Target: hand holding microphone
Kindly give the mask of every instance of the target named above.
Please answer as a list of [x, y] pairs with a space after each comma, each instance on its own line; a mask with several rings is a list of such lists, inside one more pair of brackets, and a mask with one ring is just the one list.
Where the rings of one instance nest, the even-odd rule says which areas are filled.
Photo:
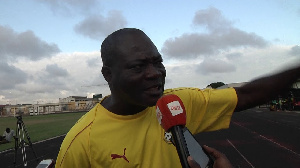
[[[215, 159], [213, 166], [213, 168], [231, 168], [233, 167], [230, 162], [224, 154], [215, 149], [204, 145], [203, 147], [205, 151], [214, 157]], [[189, 155], [188, 160], [189, 166], [192, 168], [201, 168], [199, 164], [190, 156]]]
[[[175, 145], [182, 167], [186, 168], [190, 167], [193, 168], [204, 167], [226, 168], [231, 166], [230, 162], [227, 159], [225, 155], [218, 151], [212, 148], [205, 146], [201, 147], [194, 137], [190, 132], [185, 126], [186, 122], [186, 113], [184, 105], [180, 98], [176, 95], [165, 95], [159, 99], [156, 105], [156, 113], [158, 121], [163, 128], [167, 132], [171, 132], [173, 140], [173, 144]], [[211, 157], [212, 155], [216, 159], [215, 164]], [[195, 160], [191, 160], [191, 156], [195, 157]]]

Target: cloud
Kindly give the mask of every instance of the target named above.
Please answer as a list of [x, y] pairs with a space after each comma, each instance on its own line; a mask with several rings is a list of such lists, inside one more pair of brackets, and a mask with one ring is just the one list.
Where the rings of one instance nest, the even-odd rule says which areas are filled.
[[[49, 102], [58, 102], [58, 98], [73, 96], [86, 96], [92, 93], [102, 93], [104, 96], [110, 93], [107, 85], [103, 85], [106, 83], [101, 73], [101, 68], [102, 63], [100, 59], [100, 54], [99, 50], [94, 52], [85, 52], [59, 53], [52, 57], [46, 58], [36, 61], [21, 59], [17, 62], [15, 62], [11, 65], [5, 64], [1, 62], [0, 67], [0, 79], [7, 79], [7, 82], [0, 80], [0, 93], [4, 98], [0, 99], [0, 104], [5, 104], [9, 101], [21, 103], [31, 103], [42, 100], [46, 103]], [[88, 60], [94, 60], [96, 66], [91, 66], [87, 64]], [[8, 70], [4, 70], [4, 66]]]
[[74, 14], [78, 14], [79, 11], [79, 14], [87, 14], [91, 12], [94, 8], [93, 7], [97, 4], [97, 0], [56, 0], [35, 0], [38, 2], [48, 5], [53, 12], [53, 13], [58, 14], [56, 13], [66, 16], [70, 16]]
[[201, 10], [196, 13], [193, 23], [196, 25], [204, 26], [208, 29], [208, 33], [186, 33], [178, 37], [168, 39], [164, 43], [161, 52], [165, 55], [172, 58], [181, 59], [187, 59], [196, 58], [200, 56], [207, 57], [218, 53], [222, 51], [226, 51], [230, 50], [234, 48], [249, 47], [262, 48], [267, 46], [268, 42], [261, 37], [253, 33], [248, 33], [233, 27], [231, 22], [227, 20], [221, 15], [220, 11], [215, 8], [211, 8], [206, 10]]
[[[195, 70], [196, 64], [189, 62], [181, 62], [178, 64], [173, 64], [175, 63], [165, 65], [167, 73], [166, 80], [166, 86], [165, 88], [184, 87], [189, 87], [187, 86], [195, 80], [191, 76], [196, 77], [192, 75], [196, 74], [195, 73]], [[189, 84], [187, 84], [188, 82]]]
[[48, 44], [47, 42], [43, 41], [37, 37], [35, 35], [32, 31], [27, 31], [20, 33], [15, 32], [14, 30], [8, 27], [5, 27], [0, 25], [0, 55], [1, 59], [13, 59], [19, 57], [23, 57], [27, 58], [31, 60], [38, 60], [46, 57], [50, 57], [59, 52], [60, 52], [60, 50], [57, 46], [56, 44]]
[[223, 17], [221, 13], [218, 9], [211, 7], [212, 8], [197, 11], [195, 15], [193, 20], [193, 24], [196, 25], [205, 26], [208, 30], [213, 31], [222, 31], [227, 28], [228, 29], [230, 29], [232, 26], [232, 22]]
[[205, 42], [208, 42], [210, 37], [207, 35], [194, 33], [192, 34], [183, 34], [182, 36], [173, 38], [174, 39], [169, 39], [165, 41], [163, 46], [161, 50], [162, 53], [167, 56], [170, 57], [179, 58], [177, 59], [195, 58], [199, 56], [199, 55], [212, 54], [215, 52], [214, 47], [211, 43], [209, 44]]
[[[39, 61], [38, 63], [34, 64], [29, 63], [29, 65], [23, 65], [25, 66], [36, 65], [36, 67], [33, 67], [31, 72], [27, 72], [31, 75], [26, 75], [26, 82], [20, 83], [19, 82], [15, 88], [14, 88], [13, 92], [21, 94], [18, 96], [20, 100], [22, 98], [21, 93], [25, 94], [26, 95], [31, 94], [32, 97], [36, 96], [40, 94], [44, 94], [48, 93], [49, 95], [52, 94], [58, 93], [60, 90], [65, 89], [71, 89], [67, 87], [70, 85], [68, 83], [70, 80], [68, 71], [66, 69], [59, 67], [55, 62], [54, 64], [38, 66], [38, 64], [44, 64]], [[44, 66], [44, 68], [40, 67]], [[48, 95], [43, 95], [46, 96]], [[25, 98], [27, 97], [22, 97]]]
[[18, 68], [14, 66], [10, 65], [9, 65], [5, 62], [0, 62], [0, 90], [11, 89], [15, 88], [15, 87], [17, 84], [26, 83], [28, 75], [24, 72]]
[[221, 60], [219, 60], [208, 58], [209, 59], [205, 59], [202, 63], [199, 64], [197, 69], [196, 71], [201, 73], [203, 74], [218, 73], [222, 73], [235, 72], [236, 70], [236, 68], [234, 64]]
[[88, 66], [93, 67], [101, 67], [102, 63], [101, 65], [102, 61], [102, 59], [101, 61], [99, 57], [96, 58], [93, 58], [89, 59], [86, 61], [88, 65]]
[[225, 55], [228, 60], [234, 60], [239, 58], [244, 54], [240, 52], [232, 52], [234, 53], [230, 53]]
[[290, 49], [289, 54], [293, 56], [296, 56], [300, 57], [300, 46], [296, 45], [294, 46]]
[[52, 65], [47, 65], [46, 68], [46, 72], [48, 73], [49, 77], [67, 77], [69, 74], [67, 70], [58, 66], [57, 64], [50, 64]]
[[115, 30], [117, 30], [126, 26], [127, 22], [125, 18], [120, 11], [110, 11], [107, 16], [108, 17], [105, 17], [101, 15], [92, 15], [86, 18], [74, 27], [75, 32], [79, 34], [83, 35], [92, 39], [99, 40], [99, 38], [104, 37], [110, 34]]
[[289, 56], [287, 58], [287, 53], [291, 50], [292, 46], [280, 45], [274, 45], [264, 48], [239, 48], [229, 52], [219, 53], [213, 57], [205, 58], [201, 58], [190, 60], [174, 60], [166, 62], [165, 66], [167, 70], [166, 88], [183, 87], [193, 87], [204, 88], [211, 83], [216, 82], [233, 83], [248, 82], [258, 77], [277, 72], [289, 68], [294, 65], [299, 65], [299, 58]]
[[[101, 66], [102, 64], [99, 50], [94, 52], [85, 52], [59, 53], [52, 57], [42, 59], [37, 61], [33, 61], [22, 59], [10, 65], [0, 62], [0, 78], [10, 81], [6, 81], [0, 80], [0, 104], [6, 104], [7, 102], [30, 103], [34, 103], [43, 99], [43, 103], [52, 102], [58, 102], [58, 98], [73, 96], [86, 96], [92, 93], [102, 93], [104, 96], [110, 93], [109, 89], [107, 85], [99, 85], [106, 83], [101, 73]], [[213, 82], [235, 83], [236, 82], [246, 82], [261, 75], [272, 72], [285, 64], [289, 65], [290, 62], [295, 62], [295, 57], [287, 57], [287, 52], [288, 54], [293, 46], [276, 46], [275, 45], [265, 48], [242, 48], [236, 49], [230, 52], [219, 53], [213, 57], [190, 60], [174, 60], [165, 62], [167, 71], [166, 88], [183, 87], [194, 87], [203, 88]], [[95, 61], [96, 65], [91, 62]]]

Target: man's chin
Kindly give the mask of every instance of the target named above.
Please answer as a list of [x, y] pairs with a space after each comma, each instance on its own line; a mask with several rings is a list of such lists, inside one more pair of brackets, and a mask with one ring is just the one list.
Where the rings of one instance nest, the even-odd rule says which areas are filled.
[[147, 100], [147, 105], [148, 107], [155, 106], [158, 100], [162, 95], [161, 93], [161, 95], [153, 96], [147, 99], [148, 101]]

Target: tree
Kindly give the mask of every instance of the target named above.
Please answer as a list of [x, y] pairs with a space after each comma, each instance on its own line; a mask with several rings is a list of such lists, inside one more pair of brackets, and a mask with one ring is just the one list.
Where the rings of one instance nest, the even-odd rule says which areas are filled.
[[206, 87], [210, 87], [215, 89], [221, 86], [226, 85], [222, 82], [215, 82], [210, 84]]

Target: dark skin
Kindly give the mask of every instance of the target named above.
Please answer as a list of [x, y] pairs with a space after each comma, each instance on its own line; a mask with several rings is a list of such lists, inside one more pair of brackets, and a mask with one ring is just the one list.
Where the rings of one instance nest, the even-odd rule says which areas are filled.
[[297, 78], [300, 78], [300, 66], [296, 66], [296, 67], [290, 69], [273, 75], [257, 79], [239, 88], [235, 88], [238, 98], [238, 103], [236, 107], [235, 111], [240, 111], [265, 103], [280, 94], [287, 90], [294, 82], [296, 82]]
[[[123, 115], [130, 115], [138, 113], [150, 106], [154, 106], [159, 97], [161, 97], [163, 93], [166, 73], [164, 66], [162, 63], [162, 58], [156, 47], [145, 33], [136, 32], [127, 35], [123, 35], [121, 40], [118, 45], [117, 50], [119, 54], [113, 56], [114, 60], [111, 67], [103, 66], [102, 73], [109, 85], [111, 92], [111, 96], [102, 101], [101, 104], [108, 110], [116, 114]], [[292, 69], [273, 75], [255, 80], [240, 88], [235, 88], [238, 98], [238, 102], [235, 111], [241, 111], [264, 103], [271, 99], [289, 87], [300, 75], [300, 67], [298, 66]]]
[[110, 87], [112, 95], [100, 103], [107, 109], [115, 114], [124, 115], [130, 115], [135, 114], [143, 110], [149, 106], [154, 106], [156, 102], [162, 95], [164, 88], [165, 79], [166, 73], [164, 65], [162, 63], [162, 58], [156, 47], [148, 37], [140, 33], [133, 33], [135, 34], [124, 36], [123, 39], [118, 47], [118, 55], [114, 55], [114, 59], [113, 64], [109, 67], [103, 66], [102, 72]]

